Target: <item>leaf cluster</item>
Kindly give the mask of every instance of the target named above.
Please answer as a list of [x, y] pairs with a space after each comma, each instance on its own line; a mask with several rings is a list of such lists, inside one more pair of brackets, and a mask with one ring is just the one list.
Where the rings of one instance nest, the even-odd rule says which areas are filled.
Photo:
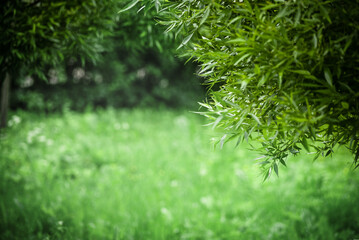
[[103, 0], [99, 1], [85, 0], [75, 0], [71, 1], [57, 0], [7, 0], [0, 5], [1, 20], [0, 29], [1, 33], [0, 42], [0, 48], [1, 52], [0, 59], [1, 73], [8, 72], [13, 73], [18, 71], [19, 66], [29, 66], [41, 75], [40, 66], [41, 63], [52, 64], [63, 60], [65, 55], [70, 54], [76, 54], [82, 56], [83, 62], [85, 58], [95, 60], [99, 57], [99, 53], [104, 49], [103, 38], [108, 35], [112, 34], [112, 30], [115, 24], [116, 11], [112, 8], [118, 3], [114, 0]]
[[160, 21], [159, 16], [160, 9], [163, 5], [163, 1], [157, 0], [134, 0], [130, 2], [122, 5], [119, 11], [119, 20], [116, 29], [116, 39], [122, 43], [117, 47], [125, 48], [136, 53], [145, 51], [149, 49], [156, 49], [162, 54], [166, 54], [168, 58], [173, 58], [175, 54], [174, 52], [175, 48], [180, 42], [175, 38], [175, 34], [173, 32], [166, 30], [165, 26], [161, 24], [156, 24]]
[[237, 0], [214, 1], [210, 0], [189, 0], [185, 1], [169, 1], [168, 5], [162, 12], [163, 24], [168, 24], [168, 30], [174, 31], [184, 38], [180, 47], [186, 46], [187, 52], [202, 65], [199, 74], [205, 78], [210, 90], [208, 102], [201, 104], [207, 111], [201, 113], [212, 120], [212, 125], [225, 130], [226, 134], [221, 140], [221, 144], [232, 139], [239, 141], [251, 139], [261, 143], [255, 148], [266, 156], [261, 164], [264, 168], [265, 178], [269, 177], [273, 169], [278, 175], [278, 164], [286, 165], [286, 160], [289, 155], [295, 155], [303, 150], [315, 153], [315, 159], [321, 155], [326, 156], [331, 155], [335, 146], [344, 145], [354, 154], [354, 166], [359, 167], [359, 52], [358, 30], [359, 26], [359, 0], [353, 0], [292, 0], [288, 1], [280, 0], [265, 1]]

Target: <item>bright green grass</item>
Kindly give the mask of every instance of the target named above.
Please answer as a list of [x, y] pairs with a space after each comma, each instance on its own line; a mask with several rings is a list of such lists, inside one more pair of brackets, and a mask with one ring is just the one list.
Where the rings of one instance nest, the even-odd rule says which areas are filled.
[[359, 237], [359, 173], [350, 169], [352, 158], [347, 152], [340, 150], [333, 159], [319, 160], [314, 163], [305, 153], [288, 161], [288, 168], [280, 167], [280, 177], [272, 176], [270, 180], [263, 183], [258, 166], [254, 160], [258, 156], [248, 150], [245, 144], [236, 149], [230, 143], [223, 148], [214, 150], [210, 140], [215, 134], [210, 128], [201, 126], [205, 123], [201, 117], [191, 113], [177, 111], [125, 110], [119, 111], [107, 110], [82, 114], [68, 113], [61, 115], [40, 116], [22, 112], [14, 113], [11, 122], [12, 126], [1, 136], [0, 149], [0, 239], [154, 239], [244, 239], [341, 239], [350, 240]]

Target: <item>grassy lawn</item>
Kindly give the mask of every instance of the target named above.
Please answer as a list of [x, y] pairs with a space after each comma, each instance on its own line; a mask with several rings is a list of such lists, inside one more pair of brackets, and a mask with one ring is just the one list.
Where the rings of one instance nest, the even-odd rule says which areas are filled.
[[210, 139], [217, 135], [212, 129], [202, 126], [206, 123], [201, 116], [183, 111], [128, 110], [116, 111], [112, 109], [98, 112], [76, 113], [69, 112], [62, 115], [39, 115], [22, 112], [13, 113], [10, 122], [11, 127], [1, 134], [0, 151], [0, 239], [134, 239], [151, 239], [155, 240], [168, 239], [319, 239], [340, 239], [351, 240], [359, 237], [359, 172], [351, 169], [352, 156], [341, 148], [333, 158], [319, 159], [313, 163], [312, 156], [305, 153], [288, 161], [288, 168], [280, 167], [280, 177], [272, 176], [269, 181], [263, 183], [259, 168], [254, 159], [259, 156], [249, 151], [245, 143], [234, 149], [234, 143], [229, 143], [222, 149], [214, 149]]

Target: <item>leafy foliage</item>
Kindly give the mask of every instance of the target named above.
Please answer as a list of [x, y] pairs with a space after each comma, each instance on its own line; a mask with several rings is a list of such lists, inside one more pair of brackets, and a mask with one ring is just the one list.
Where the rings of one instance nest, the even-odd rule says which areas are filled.
[[45, 77], [41, 70], [42, 64], [54, 64], [63, 59], [66, 54], [72, 54], [76, 53], [82, 56], [83, 61], [87, 58], [95, 60], [104, 48], [103, 41], [103, 37], [111, 33], [114, 23], [114, 12], [113, 7], [116, 2], [114, 0], [106, 1], [79, 0], [69, 1], [57, 0], [53, 1], [47, 0], [6, 0], [0, 8], [2, 22], [0, 28], [1, 32], [0, 43], [1, 55], [0, 57], [1, 73], [9, 72], [11, 74], [15, 74], [23, 66], [27, 66], [39, 75]]
[[81, 0], [69, 1], [57, 0], [53, 1], [47, 0], [6, 0], [0, 5], [1, 23], [0, 30], [2, 34], [0, 37], [0, 77], [2, 82], [0, 112], [0, 128], [4, 128], [7, 124], [7, 110], [9, 106], [10, 85], [11, 79], [18, 79], [19, 73], [24, 68], [43, 79], [47, 79], [44, 73], [44, 66], [49, 65], [54, 65], [64, 60], [64, 58], [70, 54], [80, 56], [83, 64], [87, 58], [93, 61], [98, 60], [99, 54], [105, 47], [103, 37], [110, 34], [114, 24], [115, 13], [113, 9], [117, 4], [117, 0], [103, 0], [99, 1], [87, 0], [83, 1]]
[[234, 1], [221, 1], [196, 0], [192, 1], [170, 1], [161, 13], [164, 23], [183, 37], [181, 47], [186, 46], [188, 53], [203, 66], [199, 74], [205, 78], [211, 90], [209, 101], [201, 105], [208, 110], [202, 114], [213, 120], [213, 126], [226, 130], [226, 134], [221, 140], [221, 144], [235, 137], [239, 142], [250, 139], [255, 140], [262, 145], [253, 147], [263, 153], [265, 159], [261, 163], [265, 171], [265, 178], [269, 177], [272, 171], [278, 173], [278, 164], [286, 165], [285, 161], [289, 155], [295, 155], [304, 149], [309, 152], [314, 151], [315, 157], [332, 155], [336, 145], [345, 145], [354, 155], [354, 166], [359, 167], [359, 86], [358, 51], [359, 1], [346, 0], [342, 1], [337, 0], [257, 1], [244, 0]]

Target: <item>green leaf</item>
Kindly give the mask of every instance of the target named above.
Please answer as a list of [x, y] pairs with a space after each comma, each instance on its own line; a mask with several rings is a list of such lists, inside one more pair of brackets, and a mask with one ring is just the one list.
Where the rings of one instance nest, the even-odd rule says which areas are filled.
[[327, 66], [325, 69], [324, 67], [324, 76], [328, 84], [332, 87], [333, 85], [332, 75], [330, 70]]
[[265, 10], [263, 11], [271, 9], [276, 8], [281, 5], [279, 4], [270, 4], [272, 3], [268, 4], [267, 2], [268, 6], [267, 4], [266, 6], [261, 8], [261, 10]]
[[320, 10], [321, 12], [325, 17], [329, 23], [333, 23], [332, 22], [329, 15], [328, 11], [325, 7], [324, 8], [322, 4], [318, 5], [320, 6]]
[[120, 13], [121, 13], [129, 10], [135, 6], [139, 1], [140, 3], [140, 0], [135, 0], [133, 1], [128, 4], [122, 9], [119, 11], [117, 12]]
[[265, 181], [270, 178], [272, 170], [271, 166], [266, 172], [264, 179], [264, 181]]
[[235, 66], [239, 65], [237, 64], [243, 61], [245, 59], [253, 55], [250, 53], [246, 54], [245, 54], [238, 59], [234, 64], [234, 66]]
[[251, 113], [248, 114], [260, 125], [262, 125], [262, 124], [258, 117], [255, 115]]
[[235, 38], [237, 39], [228, 40], [227, 43], [245, 43], [248, 41], [246, 39], [240, 38]]
[[303, 75], [311, 75], [311, 73], [307, 70], [290, 70], [291, 72]]
[[319, 158], [320, 154], [320, 152], [317, 152], [314, 157], [313, 160], [314, 161], [315, 161]]
[[344, 109], [349, 109], [349, 104], [346, 102], [342, 101], [341, 104]]
[[175, 26], [176, 28], [176, 23], [172, 23], [165, 31], [165, 33], [167, 33], [171, 31]]
[[294, 9], [288, 9], [287, 5], [286, 7], [281, 10], [275, 17], [274, 20], [285, 17], [285, 16], [289, 15], [295, 11]]
[[305, 148], [307, 152], [310, 152], [308, 142], [307, 144], [307, 140], [306, 137], [303, 137], [301, 142], [304, 148]]
[[227, 134], [226, 134], [223, 136], [222, 137], [220, 141], [220, 148], [222, 149], [227, 136]]
[[159, 12], [159, 10], [161, 6], [161, 4], [159, 0], [155, 0], [155, 7], [157, 12]]
[[314, 48], [317, 48], [318, 44], [318, 39], [316, 35], [317, 34], [313, 34], [313, 42]]
[[213, 129], [217, 127], [217, 126], [223, 118], [223, 117], [221, 114], [220, 116], [216, 118], [215, 122], [213, 124]]
[[238, 139], [236, 143], [235, 147], [238, 147], [239, 143], [240, 145], [241, 140], [241, 136], [239, 134]]
[[278, 167], [277, 163], [274, 163], [273, 166], [275, 172], [278, 177], [279, 177], [278, 171]]
[[328, 155], [332, 154], [333, 150], [332, 152], [332, 149], [329, 149], [325, 155], [325, 157], [330, 156]]
[[194, 33], [195, 32], [192, 33], [186, 37], [184, 39], [180, 45], [177, 49], [177, 50], [181, 48], [183, 46], [187, 44], [191, 39]]
[[265, 165], [271, 163], [267, 160], [260, 162], [257, 164], [261, 165]]
[[[356, 151], [354, 159], [354, 162], [357, 163], [359, 158], [359, 147]], [[358, 165], [359, 165], [359, 164], [358, 163]]]
[[287, 166], [284, 160], [282, 159], [278, 160], [280, 161], [280, 163], [286, 167], [287, 167]]
[[207, 19], [210, 13], [210, 4], [205, 10], [202, 18], [199, 24], [200, 27]]

